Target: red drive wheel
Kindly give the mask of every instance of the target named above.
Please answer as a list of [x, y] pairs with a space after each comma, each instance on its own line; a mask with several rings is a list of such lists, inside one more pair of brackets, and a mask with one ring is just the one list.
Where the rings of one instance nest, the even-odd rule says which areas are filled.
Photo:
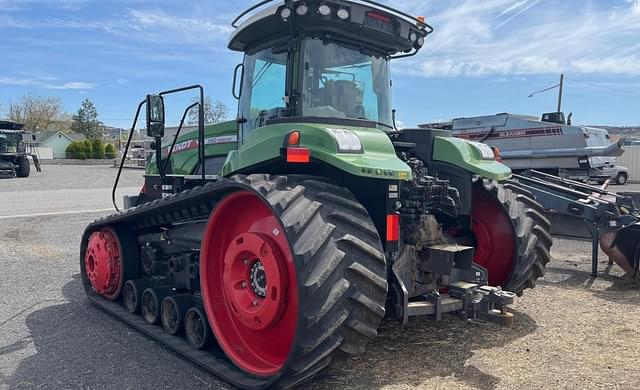
[[475, 256], [474, 261], [478, 264], [487, 269], [488, 273], [489, 284], [493, 286], [505, 286], [511, 276], [516, 258], [516, 233], [510, 218], [502, 204], [492, 193], [476, 186], [473, 191], [472, 228], [476, 239]]
[[281, 223], [267, 204], [254, 193], [247, 191], [239, 191], [228, 196], [220, 202], [211, 216], [203, 240], [200, 264], [200, 274], [205, 310], [216, 339], [229, 358], [239, 367], [248, 373], [259, 376], [273, 376], [282, 371], [289, 357], [295, 338], [298, 319], [298, 295], [295, 264], [289, 243]]
[[87, 276], [94, 290], [99, 294], [110, 300], [116, 300], [120, 293], [123, 283], [123, 276], [124, 272], [122, 254], [122, 250], [115, 231], [110, 228], [105, 228], [91, 234], [89, 238], [85, 255], [85, 268]]

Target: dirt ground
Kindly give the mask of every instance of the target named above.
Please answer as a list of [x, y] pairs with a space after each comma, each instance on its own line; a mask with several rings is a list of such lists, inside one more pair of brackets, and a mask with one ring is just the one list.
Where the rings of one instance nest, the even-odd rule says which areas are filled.
[[596, 279], [589, 277], [590, 263], [589, 243], [556, 239], [552, 253], [554, 258], [545, 277], [534, 290], [529, 290], [514, 304], [515, 323], [512, 328], [486, 327], [462, 323], [454, 318], [438, 323], [427, 323], [416, 318], [406, 327], [386, 322], [364, 357], [352, 359], [339, 369], [335, 368], [309, 388], [318, 389], [516, 389], [640, 389], [640, 288], [624, 277], [617, 267], [608, 268], [606, 259], [601, 261], [602, 276]]

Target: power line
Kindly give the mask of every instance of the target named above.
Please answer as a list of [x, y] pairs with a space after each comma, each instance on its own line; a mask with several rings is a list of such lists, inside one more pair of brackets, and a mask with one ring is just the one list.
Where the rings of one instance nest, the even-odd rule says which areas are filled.
[[573, 83], [585, 85], [604, 89], [616, 92], [619, 92], [628, 94], [636, 96], [640, 96], [640, 92], [636, 91], [636, 92], [628, 90], [616, 88], [592, 82], [587, 82], [573, 79], [569, 79], [567, 80]]

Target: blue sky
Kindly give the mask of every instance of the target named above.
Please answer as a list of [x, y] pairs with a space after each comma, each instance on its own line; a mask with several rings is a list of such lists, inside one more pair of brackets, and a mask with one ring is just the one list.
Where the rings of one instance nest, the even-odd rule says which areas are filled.
[[[640, 125], [640, 0], [426, 0], [396, 0], [392, 4], [416, 15], [424, 15], [436, 30], [419, 56], [393, 63], [394, 99], [399, 119], [408, 126], [424, 122], [450, 119], [454, 117], [509, 112], [537, 115], [555, 110], [556, 96], [553, 91], [528, 99], [530, 93], [556, 83], [561, 71], [567, 74], [564, 110], [574, 112], [574, 121], [580, 123], [622, 125]], [[213, 98], [223, 100], [234, 116], [235, 104], [230, 92], [233, 66], [241, 60], [241, 55], [225, 50], [230, 30], [228, 21], [256, 0], [219, 1], [123, 0], [0, 0], [0, 112], [25, 93], [60, 96], [68, 112], [75, 112], [83, 99], [88, 98], [96, 103], [102, 121], [109, 125], [128, 127], [136, 105], [146, 93], [193, 83], [202, 83]]]

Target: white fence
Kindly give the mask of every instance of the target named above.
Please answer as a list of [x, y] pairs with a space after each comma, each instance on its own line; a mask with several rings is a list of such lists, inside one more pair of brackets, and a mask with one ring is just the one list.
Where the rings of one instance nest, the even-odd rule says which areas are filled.
[[640, 182], [640, 146], [624, 146], [625, 153], [617, 159], [616, 164], [629, 168], [629, 173], [630, 175], [629, 180], [635, 182]]

